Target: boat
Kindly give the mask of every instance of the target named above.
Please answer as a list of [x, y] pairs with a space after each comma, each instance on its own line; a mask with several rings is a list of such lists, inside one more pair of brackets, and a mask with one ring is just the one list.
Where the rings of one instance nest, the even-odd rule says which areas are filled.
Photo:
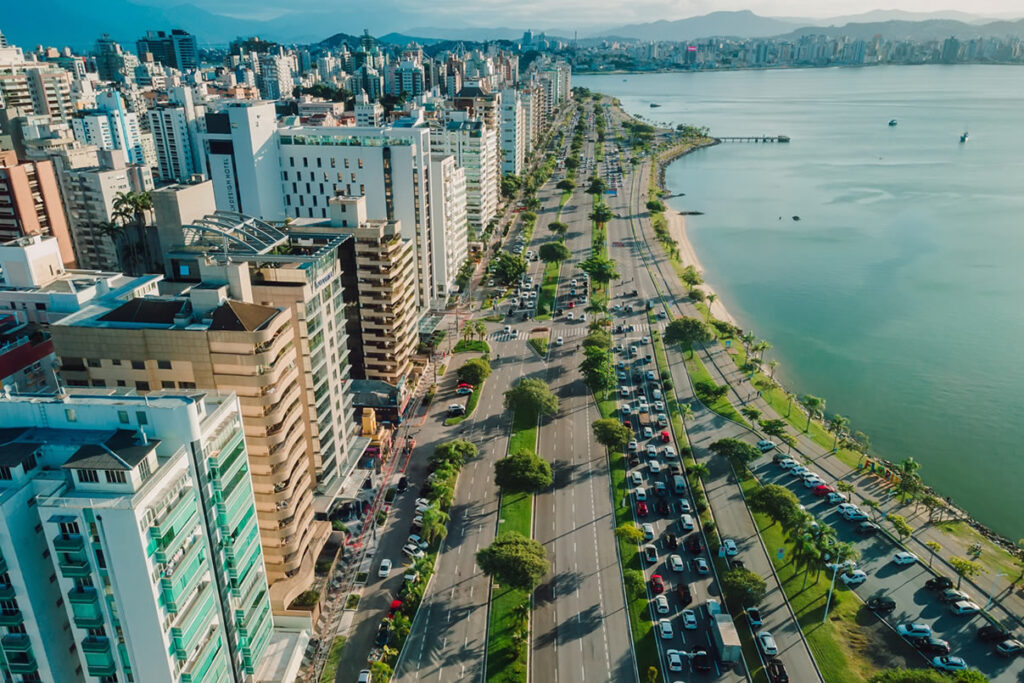
[[650, 106], [652, 108], [657, 108], [663, 106], [657, 103], [650, 103], [649, 107]]
[[888, 123], [888, 124], [890, 127], [894, 127], [898, 125], [898, 123], [896, 119], [891, 119]]
[[966, 143], [968, 140], [968, 132], [965, 130], [962, 134], [959, 139], [960, 143]]

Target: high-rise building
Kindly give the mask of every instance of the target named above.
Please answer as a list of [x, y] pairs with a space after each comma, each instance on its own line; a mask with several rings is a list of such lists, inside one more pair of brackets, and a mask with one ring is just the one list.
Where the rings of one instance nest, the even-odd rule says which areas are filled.
[[148, 164], [137, 114], [126, 109], [124, 100], [118, 92], [108, 91], [97, 95], [97, 109], [77, 115], [72, 121], [75, 137], [83, 144], [94, 145], [103, 150], [122, 150], [129, 164]]
[[98, 78], [104, 81], [115, 81], [124, 80], [122, 71], [126, 65], [126, 56], [120, 45], [107, 35], [105, 34], [97, 40], [93, 50]]
[[525, 113], [522, 101], [517, 90], [510, 88], [501, 91], [500, 149], [501, 153], [501, 172], [519, 175], [525, 167], [525, 140], [526, 136]]
[[151, 55], [153, 60], [177, 69], [183, 72], [194, 70], [198, 67], [198, 50], [195, 36], [179, 29], [173, 29], [169, 35], [162, 31], [147, 31], [146, 36], [138, 40], [136, 44], [138, 57], [142, 61], [146, 61], [146, 54]]
[[260, 68], [258, 80], [258, 85], [262, 97], [266, 100], [274, 100], [291, 97], [293, 86], [291, 62], [290, 58], [282, 54], [264, 53], [259, 55], [258, 63]]
[[459, 270], [468, 255], [468, 224], [465, 169], [457, 165], [454, 155], [431, 154], [431, 205], [433, 233], [432, 237], [434, 282], [434, 298], [440, 305], [455, 292], [455, 280]]
[[228, 102], [217, 111], [205, 113], [206, 133], [200, 136], [204, 147], [208, 177], [213, 179], [217, 209], [245, 214], [269, 220], [281, 220], [285, 215], [281, 189], [282, 166], [276, 138], [277, 129], [275, 108], [273, 102], [258, 101], [254, 102]]
[[0, 242], [7, 242], [23, 236], [36, 235], [47, 235], [56, 238], [64, 266], [75, 268], [75, 256], [69, 228], [52, 162], [47, 160], [18, 162], [14, 151], [0, 151]]
[[46, 63], [26, 62], [20, 47], [0, 48], [0, 105], [10, 112], [9, 117], [39, 114], [49, 116], [55, 119], [69, 120], [76, 109], [75, 101], [72, 97], [72, 75], [66, 70]]
[[401, 225], [403, 237], [413, 243], [417, 267], [417, 308], [422, 310], [428, 305], [434, 290], [431, 260], [432, 234], [429, 189], [431, 138], [428, 127], [400, 122], [384, 128], [334, 127], [294, 127], [280, 129], [280, 161], [279, 192], [283, 191], [286, 215], [298, 218], [326, 219], [329, 215], [329, 199], [335, 196], [366, 197], [367, 217], [372, 220], [393, 221]]
[[147, 112], [149, 127], [154, 139], [157, 175], [159, 179], [168, 182], [187, 182], [196, 174], [206, 174], [199, 151], [198, 129], [191, 88], [178, 86], [170, 91], [168, 104], [155, 107]]
[[356, 118], [356, 125], [359, 127], [378, 127], [382, 126], [384, 119], [384, 111], [383, 107], [379, 102], [371, 101], [365, 93], [358, 93], [355, 98], [354, 111]]
[[25, 681], [143, 680], [159, 682], [251, 680], [261, 664], [274, 631], [238, 400], [233, 395], [208, 392], [164, 393], [143, 397], [121, 392], [83, 392], [48, 397], [11, 395], [0, 400], [0, 450], [5, 464], [0, 471], [0, 551], [5, 569], [3, 576], [4, 651], [7, 671]]
[[239, 397], [251, 476], [256, 496], [256, 512], [274, 611], [282, 611], [312, 583], [316, 559], [331, 530], [328, 523], [314, 521], [311, 441], [297, 359], [303, 342], [297, 338], [291, 309], [254, 303], [246, 264], [227, 264], [224, 268], [225, 284], [197, 284], [178, 296], [136, 298], [114, 308], [97, 303], [50, 326], [67, 386], [128, 387], [144, 393], [161, 389], [199, 389], [235, 392]]
[[480, 233], [484, 230], [497, 211], [500, 180], [498, 174], [498, 155], [496, 130], [485, 125], [482, 121], [470, 119], [465, 112], [451, 112], [449, 121], [431, 129], [431, 149], [438, 154], [454, 156], [458, 165], [466, 171], [466, 198], [469, 223]]

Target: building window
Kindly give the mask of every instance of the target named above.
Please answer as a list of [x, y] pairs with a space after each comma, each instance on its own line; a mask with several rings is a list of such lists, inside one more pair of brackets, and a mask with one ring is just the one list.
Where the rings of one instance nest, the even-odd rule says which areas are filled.
[[106, 387], [106, 381], [101, 379], [95, 379], [97, 380], [92, 380], [92, 385], [93, 387], [104, 388]]
[[345, 158], [344, 161], [344, 168], [349, 168], [350, 162], [348, 158]]
[[322, 168], [322, 159], [318, 157], [316, 160], [317, 168]]
[[97, 368], [101, 367], [101, 361], [98, 359], [93, 359], [89, 358], [91, 359], [87, 359], [87, 366]]
[[171, 361], [167, 360], [158, 360], [157, 365], [159, 369], [170, 370], [171, 368]]
[[44, 303], [36, 303], [35, 306], [36, 310], [45, 311], [46, 309], [46, 304]]
[[360, 184], [359, 188], [360, 186], [359, 192], [361, 196], [365, 195], [365, 186], [364, 184]]
[[107, 483], [126, 483], [126, 476], [124, 471], [116, 470], [118, 471], [106, 470], [105, 475]]
[[288, 181], [288, 171], [283, 171], [282, 173], [283, 179], [284, 181]]
[[293, 157], [289, 157], [290, 167], [294, 167], [295, 165], [295, 161]]
[[118, 359], [113, 359], [112, 362], [114, 366], [121, 366], [122, 364], [122, 360]]
[[119, 422], [122, 424], [129, 424], [129, 416], [127, 411], [119, 410], [118, 415]]
[[179, 389], [195, 389], [197, 385], [193, 382], [179, 382]]
[[176, 388], [176, 383], [173, 381], [169, 381], [165, 380], [161, 382], [162, 389], [172, 389]]
[[147, 460], [142, 460], [139, 465], [139, 469], [140, 477], [143, 481], [149, 477], [151, 473], [149, 463]]
[[364, 165], [363, 163], [363, 159], [359, 157], [358, 162], [358, 168], [361, 169], [362, 169]]
[[117, 386], [120, 387], [126, 387], [126, 381], [124, 380], [117, 380]]
[[67, 422], [77, 422], [77, 416], [76, 412], [73, 408], [65, 409], [65, 414]]
[[145, 370], [145, 361], [140, 361], [132, 360], [131, 365], [132, 369], [139, 370]]
[[291, 206], [291, 195], [289, 194], [285, 196], [285, 201], [287, 206]]
[[332, 168], [336, 168], [336, 158], [332, 157], [330, 160], [331, 169]]
[[148, 415], [143, 411], [137, 411], [136, 416], [137, 422], [140, 426], [148, 424]]
[[75, 471], [77, 471], [78, 481], [84, 483], [99, 483], [98, 471], [89, 469], [80, 469]]
[[302, 173], [301, 171], [297, 171], [296, 174], [296, 179], [297, 181], [301, 181], [302, 179]]
[[0, 466], [0, 480], [12, 480], [13, 478], [11, 468], [8, 466]]
[[308, 157], [305, 157], [302, 159], [303, 163], [303, 167], [306, 168], [308, 167]]
[[135, 386], [138, 391], [149, 391], [150, 387], [148, 381], [136, 381]]

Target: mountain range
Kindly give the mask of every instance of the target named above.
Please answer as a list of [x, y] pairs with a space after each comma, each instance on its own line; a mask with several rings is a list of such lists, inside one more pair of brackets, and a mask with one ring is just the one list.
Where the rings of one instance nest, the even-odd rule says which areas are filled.
[[[361, 34], [364, 26], [378, 26], [381, 21], [381, 11], [371, 3], [347, 3], [346, 12], [297, 10], [270, 20], [240, 18], [219, 14], [189, 3], [167, 8], [139, 4], [130, 0], [103, 0], [102, 10], [90, 0], [50, 0], [45, 4], [46, 21], [40, 21], [40, 5], [8, 0], [0, 17], [0, 28], [10, 43], [30, 49], [39, 44], [88, 50], [99, 36], [107, 33], [128, 49], [148, 30], [182, 28], [196, 35], [201, 46], [223, 46], [238, 36], [258, 36], [286, 44], [311, 44], [323, 41], [330, 28], [350, 36]], [[857, 15], [818, 19], [761, 16], [749, 11], [720, 11], [697, 17], [574, 31], [563, 27], [533, 32], [569, 40], [575, 36], [589, 41], [604, 38], [682, 41], [713, 37], [790, 37], [822, 33], [867, 38], [880, 34], [885, 38], [935, 39], [953, 36], [960, 38], [1013, 35], [1024, 35], [1024, 20], [1001, 20], [953, 11], [918, 13], [889, 10], [880, 10]], [[401, 44], [414, 40], [426, 45], [446, 41], [518, 40], [526, 29], [516, 28], [418, 27], [384, 35], [382, 41]]]

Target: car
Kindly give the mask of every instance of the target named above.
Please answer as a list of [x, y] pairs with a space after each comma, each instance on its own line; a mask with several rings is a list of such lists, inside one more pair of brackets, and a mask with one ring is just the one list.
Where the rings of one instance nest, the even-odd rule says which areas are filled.
[[782, 457], [777, 463], [780, 467], [787, 470], [797, 466], [797, 462], [793, 459], [789, 457]]
[[655, 536], [654, 526], [649, 523], [644, 523], [641, 528], [644, 536], [644, 540], [654, 540]]
[[[567, 315], [567, 320], [571, 321], [575, 319], [574, 314], [571, 310]], [[573, 308], [575, 304], [573, 303], [575, 302], [570, 301], [569, 304], [569, 308]]]
[[942, 671], [959, 671], [966, 670], [967, 666], [965, 661], [962, 658], [954, 656], [942, 656], [933, 658], [932, 663], [933, 667]]
[[408, 488], [408, 478], [405, 476], [401, 476], [397, 484], [397, 493], [404, 493]]
[[847, 501], [847, 498], [841, 493], [835, 492], [831, 492], [827, 494], [827, 499], [828, 503], [832, 504], [839, 503], [843, 503]]
[[360, 671], [358, 675], [357, 683], [371, 683], [371, 672], [368, 668]]
[[389, 623], [388, 621], [382, 621], [378, 628], [378, 631], [374, 642], [377, 647], [383, 647], [387, 645], [390, 639], [391, 633]]
[[392, 561], [389, 559], [383, 559], [380, 564], [378, 571], [378, 577], [383, 578], [388, 577], [392, 568]]
[[710, 573], [709, 565], [705, 558], [701, 557], [697, 557], [694, 562], [697, 573], [702, 575], [706, 575]]
[[766, 669], [770, 683], [789, 683], [789, 676], [782, 661], [777, 658], [772, 658], [767, 662]]
[[905, 623], [898, 625], [897, 632], [902, 636], [907, 638], [914, 637], [928, 637], [932, 635], [932, 630], [929, 625], [921, 623]]
[[669, 671], [674, 672], [683, 672], [683, 656], [681, 652], [677, 650], [671, 649], [666, 651], [666, 658], [668, 662]]
[[950, 651], [950, 646], [947, 641], [933, 636], [921, 637], [915, 637], [907, 639], [911, 645], [921, 652], [927, 654], [948, 654]]
[[766, 656], [774, 656], [778, 654], [778, 647], [771, 632], [767, 631], [759, 631], [756, 637], [759, 647]]
[[645, 345], [650, 344], [650, 337], [648, 336], [644, 336], [641, 341]]
[[800, 465], [797, 465], [789, 469], [789, 473], [793, 476], [801, 477], [809, 472], [807, 468]]
[[417, 527], [422, 527], [423, 521], [422, 514], [417, 514], [412, 521], [412, 526]]
[[695, 554], [701, 553], [703, 550], [703, 545], [699, 534], [691, 534], [687, 539], [685, 543], [686, 548], [690, 553]]
[[813, 491], [814, 495], [818, 497], [822, 497], [830, 493], [835, 492], [835, 489], [831, 486], [827, 484], [822, 484], [814, 487]]
[[734, 556], [738, 554], [738, 548], [735, 540], [726, 538], [722, 542], [722, 547], [724, 548], [726, 556]]
[[671, 436], [669, 432], [665, 430], [661, 430], [659, 434], [659, 438], [662, 443], [671, 443]]
[[642, 430], [642, 439], [649, 439], [653, 437], [653, 429], [649, 426], [644, 426]]
[[844, 502], [836, 506], [835, 510], [841, 515], [854, 510], [858, 510], [857, 506], [851, 503]]
[[473, 390], [472, 386], [459, 386], [456, 390], [456, 394], [462, 395], [472, 394]]
[[685, 564], [682, 559], [678, 554], [673, 554], [669, 556], [669, 564], [671, 569], [675, 572], [683, 572], [685, 569]]
[[649, 508], [645, 502], [637, 502], [637, 514], [642, 517], [646, 517], [649, 513]]
[[674, 549], [678, 548], [678, 537], [672, 533], [668, 533], [666, 536], [666, 546], [670, 549]]
[[425, 550], [429, 547], [429, 543], [416, 534], [413, 534], [408, 537], [407, 542], [408, 544], [412, 544], [424, 550]]
[[804, 478], [804, 487], [812, 489], [825, 484], [824, 480], [819, 476], [815, 474], [812, 474]]
[[642, 485], [643, 481], [643, 477], [640, 471], [634, 471], [630, 473], [630, 477], [631, 481], [634, 486], [638, 486]]
[[663, 455], [666, 459], [673, 460], [677, 458], [677, 454], [673, 446], [666, 446], [663, 450]]
[[755, 607], [750, 607], [745, 610], [748, 622], [753, 629], [759, 627], [763, 624], [759, 609]]
[[759, 450], [764, 453], [776, 448], [776, 444], [772, 441], [768, 440], [759, 440], [756, 445]]
[[861, 570], [854, 570], [854, 571], [842, 574], [841, 579], [846, 586], [855, 586], [864, 583], [867, 579], [867, 574]]
[[466, 414], [466, 407], [461, 404], [450, 404], [447, 409], [448, 415], [449, 417], [460, 416]]
[[867, 606], [873, 611], [884, 614], [893, 612], [896, 607], [896, 603], [893, 598], [885, 596], [879, 596], [868, 599]]
[[649, 370], [646, 373], [646, 378], [648, 381], [652, 381], [656, 379], [655, 373], [653, 371]]
[[665, 588], [664, 581], [662, 577], [657, 574], [651, 575], [651, 589], [655, 594], [659, 594], [664, 592]]
[[648, 458], [653, 458], [657, 457], [657, 447], [653, 444], [647, 444], [646, 449], [646, 453]]
[[634, 440], [630, 440], [627, 446], [629, 451], [634, 451], [638, 450], [639, 446], [638, 441]]
[[893, 558], [893, 562], [898, 565], [907, 565], [916, 563], [918, 560], [917, 556], [912, 553], [905, 551], [898, 551]]
[[642, 487], [638, 487], [640, 488], [635, 489], [634, 494], [637, 501], [647, 501], [647, 491]]
[[945, 590], [950, 588], [953, 586], [953, 582], [949, 577], [939, 576], [928, 580], [925, 584], [925, 588], [932, 590]]
[[880, 531], [880, 527], [876, 523], [868, 521], [863, 521], [858, 525], [857, 530], [858, 533], [866, 535], [871, 535]]
[[[656, 504], [656, 512], [661, 515], [666, 515], [670, 514], [670, 510], [668, 504], [665, 500], [658, 500]], [[663, 496], [665, 491], [663, 482], [656, 482], [655, 487], [656, 495]]]
[[964, 601], [970, 601], [971, 597], [965, 592], [955, 589], [947, 589], [941, 594], [940, 598], [942, 602], [953, 603]]
[[625, 372], [620, 370], [617, 374], [619, 380], [621, 381], [625, 381], [627, 380], [627, 376]]
[[656, 546], [652, 544], [646, 544], [643, 548], [644, 557], [647, 563], [652, 564], [656, 563], [658, 559], [658, 551]]
[[842, 515], [844, 519], [851, 522], [860, 521], [864, 521], [868, 520], [868, 515], [864, 512], [856, 508], [855, 510], [847, 512]]
[[695, 670], [704, 672], [711, 671], [712, 667], [712, 660], [710, 655], [706, 651], [702, 650], [695, 653], [691, 660], [692, 665]]
[[966, 601], [960, 601], [953, 604], [950, 609], [951, 613], [955, 615], [967, 615], [979, 613], [980, 608], [976, 603], [964, 600]]
[[996, 647], [996, 653], [1005, 657], [1015, 656], [1024, 652], [1024, 644], [1017, 640], [1009, 639], [999, 643]]
[[[579, 319], [582, 322], [586, 322], [587, 318], [586, 313], [581, 313]], [[580, 303], [584, 303], [586, 302], [582, 302]]]
[[670, 611], [670, 606], [667, 598], [664, 594], [660, 594], [655, 597], [655, 609], [658, 614], [668, 614]]
[[628, 397], [631, 391], [630, 387], [626, 385], [621, 385], [619, 391], [622, 397]]
[[[660, 474], [661, 470], [661, 465], [658, 460], [649, 460], [649, 469], [652, 475], [656, 475]], [[664, 482], [656, 482], [656, 489], [658, 484], [660, 484], [662, 489], [664, 489]]]
[[672, 638], [674, 634], [671, 619], [663, 618], [658, 620], [658, 629], [660, 637], [664, 640], [668, 640]]
[[999, 642], [1011, 638], [1010, 632], [998, 625], [988, 624], [978, 629], [977, 634], [977, 639], [987, 642]]
[[403, 545], [402, 552], [408, 556], [413, 559], [418, 559], [423, 558], [425, 554], [423, 550], [414, 544], [410, 544]]
[[677, 597], [684, 606], [689, 604], [692, 600], [692, 596], [688, 584], [684, 581], [680, 581], [676, 588]]
[[680, 513], [688, 514], [692, 512], [692, 508], [689, 499], [682, 499], [678, 501], [678, 506]]
[[684, 609], [681, 614], [683, 623], [683, 628], [687, 630], [695, 630], [698, 626], [696, 612], [691, 609]]
[[660, 390], [655, 389], [652, 393], [653, 396], [656, 400], [652, 404], [653, 409], [657, 412], [664, 412], [665, 408], [664, 403], [660, 399], [661, 394]]
[[556, 338], [556, 342], [555, 342], [557, 346], [560, 346], [564, 344], [564, 340], [562, 336], [559, 336]]
[[512, 327], [509, 325], [505, 325], [503, 329], [503, 332], [507, 334], [511, 332], [512, 331]]

